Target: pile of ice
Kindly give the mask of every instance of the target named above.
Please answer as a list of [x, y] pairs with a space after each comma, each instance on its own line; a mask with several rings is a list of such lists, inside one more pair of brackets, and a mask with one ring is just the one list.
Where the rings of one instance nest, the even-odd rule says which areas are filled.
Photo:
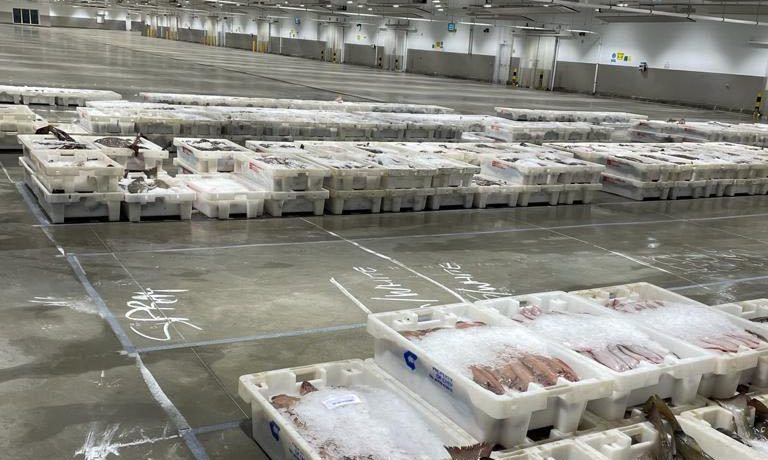
[[454, 369], [471, 379], [473, 374], [469, 366], [480, 365], [491, 367], [504, 364], [512, 358], [525, 354], [532, 354], [548, 356], [546, 343], [535, 335], [520, 327], [486, 326], [464, 328], [450, 328], [440, 329], [427, 334], [416, 340], [419, 346], [438, 362], [446, 366]]
[[335, 459], [348, 458], [402, 460], [410, 460], [422, 458], [435, 459], [450, 458], [441, 441], [429, 427], [427, 422], [396, 394], [386, 389], [362, 385], [354, 385], [347, 387], [326, 387], [306, 394], [291, 409], [281, 409], [300, 434], [320, 453], [322, 458]]

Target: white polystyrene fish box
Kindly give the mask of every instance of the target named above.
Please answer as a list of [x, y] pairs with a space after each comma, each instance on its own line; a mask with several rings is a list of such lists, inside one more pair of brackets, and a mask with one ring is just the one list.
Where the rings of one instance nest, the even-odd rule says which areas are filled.
[[174, 138], [173, 144], [176, 148], [177, 152], [177, 157], [183, 162], [188, 164], [199, 173], [232, 172], [234, 169], [234, 154], [238, 152], [249, 153], [248, 149], [226, 139], [186, 138]]
[[388, 189], [428, 188], [432, 187], [433, 179], [438, 173], [437, 167], [433, 164], [426, 164], [403, 155], [381, 151], [376, 146], [359, 146], [357, 149], [351, 150], [351, 154], [359, 159], [364, 159], [376, 164], [385, 169], [386, 171], [382, 179], [382, 189]]
[[106, 136], [74, 135], [73, 138], [78, 141], [94, 145], [111, 158], [119, 163], [129, 170], [134, 171], [140, 171], [155, 168], [162, 169], [163, 161], [169, 158], [169, 153], [161, 147], [140, 136]]
[[72, 151], [99, 151], [98, 147], [94, 145], [90, 142], [73, 140], [59, 139], [51, 134], [21, 134], [16, 137], [22, 146], [23, 153], [26, 157], [30, 157], [31, 151], [57, 151], [61, 150]]
[[[612, 383], [587, 360], [555, 344], [539, 339], [521, 326], [512, 324], [496, 313], [466, 303], [368, 315], [368, 331], [375, 339], [375, 359], [378, 365], [442, 412], [479, 440], [510, 447], [523, 442], [529, 429], [552, 426], [556, 432], [569, 433], [576, 430], [587, 403], [611, 395]], [[520, 377], [505, 384], [495, 378], [493, 365], [498, 360], [500, 366], [509, 361], [509, 371]], [[533, 375], [528, 367], [518, 368], [520, 362], [529, 362], [536, 368], [543, 366], [551, 370]]]
[[264, 208], [264, 202], [270, 195], [269, 191], [252, 181], [234, 174], [225, 173], [221, 174], [186, 174], [175, 177], [195, 192], [195, 202], [194, 207], [208, 217], [213, 218], [228, 219], [234, 215], [243, 214], [248, 218], [254, 218], [263, 214]]
[[588, 409], [599, 416], [611, 420], [618, 420], [623, 417], [627, 408], [641, 404], [654, 394], [662, 398], [671, 398], [674, 405], [689, 404], [695, 399], [702, 377], [715, 370], [715, 357], [696, 347], [679, 340], [655, 333], [652, 328], [639, 326], [623, 317], [578, 296], [558, 291], [541, 293], [484, 300], [474, 303], [479, 307], [492, 309], [511, 321], [515, 321], [546, 340], [551, 340], [586, 358], [602, 372], [608, 374], [613, 384], [613, 392], [609, 397], [589, 402]]
[[[721, 428], [733, 433], [738, 431], [734, 418], [734, 413], [723, 407], [714, 405], [683, 412], [677, 419], [686, 433], [694, 438], [704, 450], [716, 460], [764, 460], [768, 455], [768, 443], [762, 441], [763, 450], [748, 446], [719, 431]], [[768, 397], [764, 395], [754, 397], [764, 404], [768, 403]], [[754, 417], [746, 417], [748, 423], [754, 423]]]
[[512, 183], [527, 185], [538, 185], [555, 184], [559, 183], [559, 177], [567, 169], [561, 165], [557, 165], [528, 154], [514, 155], [509, 154], [493, 158], [487, 157], [480, 158], [481, 174], [499, 178]]
[[512, 207], [519, 206], [527, 206], [529, 202], [531, 195], [541, 191], [541, 186], [537, 186], [517, 184], [513, 184], [504, 180], [482, 175], [476, 175], [473, 179], [473, 183], [477, 188], [474, 203], [475, 208], [485, 208], [488, 206], [496, 206], [500, 205]]
[[561, 110], [526, 109], [518, 108], [495, 107], [495, 111], [499, 116], [513, 120], [520, 121], [553, 122], [572, 122], [603, 123], [627, 123], [639, 120], [646, 120], [648, 117], [644, 115], [622, 112], [571, 111]]
[[261, 184], [265, 185], [268, 190], [280, 192], [318, 191], [323, 189], [324, 179], [332, 174], [330, 169], [304, 159], [300, 156], [282, 152], [277, 153], [268, 152], [239, 152], [235, 154], [235, 164], [234, 169], [236, 173], [249, 177]]
[[750, 383], [764, 387], [768, 381], [768, 330], [762, 325], [724, 313], [688, 298], [648, 283], [632, 283], [623, 285], [577, 291], [571, 293], [594, 301], [597, 305], [610, 309], [639, 324], [653, 324], [664, 325], [658, 329], [658, 333], [677, 338], [697, 347], [714, 356], [716, 365], [713, 373], [704, 376], [698, 392], [706, 397], [725, 398], [734, 395], [739, 383]]
[[476, 444], [476, 440], [382, 370], [370, 360], [349, 360], [240, 376], [239, 381], [239, 395], [251, 408], [253, 438], [273, 460], [319, 460], [349, 458], [383, 458], [394, 460], [447, 460], [451, 458], [444, 446], [468, 446]]

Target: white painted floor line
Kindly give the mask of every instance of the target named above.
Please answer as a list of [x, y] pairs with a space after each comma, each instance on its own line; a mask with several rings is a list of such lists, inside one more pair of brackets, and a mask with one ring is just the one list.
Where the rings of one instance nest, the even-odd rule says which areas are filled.
[[372, 314], [371, 310], [369, 309], [343, 286], [337, 281], [333, 278], [330, 278], [330, 283], [337, 287], [342, 293], [354, 303], [364, 312], [367, 314]]
[[0, 167], [11, 184], [15, 184], [16, 183], [11, 177], [9, 174], [9, 173], [2, 162], [0, 160]]
[[465, 298], [453, 290], [433, 279], [409, 267], [403, 263], [393, 258], [366, 247], [354, 241], [348, 239], [334, 232], [330, 231], [319, 225], [302, 218], [306, 222], [320, 229], [333, 236], [345, 241], [350, 244], [368, 253], [392, 263], [435, 285], [449, 293], [461, 302], [468, 302]]
[[747, 282], [756, 281], [768, 280], [768, 275], [763, 275], [761, 276], [749, 277], [745, 278], [729, 279], [712, 282], [693, 284], [684, 286], [680, 286], [666, 289], [673, 291], [676, 291], [699, 288], [707, 288], [711, 286], [727, 285]]

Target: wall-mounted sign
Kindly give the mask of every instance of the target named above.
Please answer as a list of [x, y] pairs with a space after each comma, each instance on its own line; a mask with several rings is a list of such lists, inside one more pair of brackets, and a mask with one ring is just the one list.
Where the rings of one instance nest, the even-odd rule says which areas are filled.
[[451, 32], [456, 32], [456, 23], [451, 22], [449, 23], [448, 24], [448, 31]]
[[296, 17], [294, 18], [294, 22], [296, 25], [300, 25], [301, 23], [301, 19], [300, 17]]
[[611, 54], [611, 63], [631, 62], [631, 57], [623, 52], [616, 51]]

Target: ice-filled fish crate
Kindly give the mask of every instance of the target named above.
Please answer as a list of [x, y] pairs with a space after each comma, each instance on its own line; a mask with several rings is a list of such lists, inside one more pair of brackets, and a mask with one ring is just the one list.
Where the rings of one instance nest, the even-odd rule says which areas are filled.
[[86, 105], [86, 101], [107, 100], [118, 100], [123, 99], [121, 95], [113, 91], [65, 88], [0, 85], [0, 103], [57, 105], [64, 106], [82, 106]]
[[607, 144], [577, 143], [573, 144], [555, 143], [546, 145], [572, 153], [577, 158], [606, 166], [606, 173], [617, 175], [643, 182], [661, 182], [681, 180], [688, 180], [692, 178], [693, 168], [686, 166], [683, 172], [680, 165], [660, 157], [648, 154], [644, 155], [630, 149], [624, 144]]
[[326, 201], [330, 194], [328, 190], [323, 189], [311, 191], [271, 191], [268, 197], [265, 201], [265, 209], [266, 213], [274, 217], [279, 217], [285, 214], [298, 214], [311, 213], [315, 215], [323, 215]]
[[760, 324], [727, 314], [675, 293], [648, 283], [633, 283], [622, 285], [578, 291], [572, 293], [591, 300], [604, 307], [639, 325], [656, 324], [665, 326], [658, 333], [678, 339], [699, 348], [715, 358], [715, 368], [713, 372], [704, 376], [698, 391], [705, 397], [724, 398], [734, 396], [739, 383], [765, 386], [768, 381], [768, 329]]
[[589, 360], [555, 344], [541, 339], [521, 326], [510, 322], [496, 313], [466, 303], [369, 315], [368, 331], [375, 339], [375, 359], [377, 364], [481, 441], [511, 447], [523, 442], [529, 429], [552, 427], [552, 435], [573, 432], [577, 429], [586, 405], [590, 401], [605, 398], [612, 393], [612, 384]]
[[474, 200], [474, 207], [483, 209], [489, 206], [505, 206], [509, 207], [522, 206], [527, 206], [531, 195], [541, 191], [541, 187], [528, 185], [514, 184], [501, 179], [482, 175], [476, 175], [473, 179], [473, 183], [477, 188]]
[[450, 158], [443, 153], [449, 149], [437, 149], [441, 152], [429, 152], [418, 143], [370, 143], [363, 145], [357, 145], [370, 151], [374, 150], [413, 158], [415, 162], [437, 171], [433, 178], [431, 187], [466, 187], [471, 185], [473, 176], [480, 173], [480, 166]]
[[[382, 189], [399, 189], [428, 188], [432, 187], [434, 177], [438, 175], [438, 168], [433, 164], [427, 164], [401, 154], [385, 152], [374, 146], [360, 145], [356, 148], [352, 147], [350, 153], [353, 157], [369, 161], [385, 169], [385, 173], [382, 178], [381, 185]], [[307, 148], [312, 149], [313, 145]]]
[[251, 406], [252, 436], [272, 460], [292, 459], [327, 460], [346, 458], [376, 458], [396, 460], [448, 460], [458, 458], [453, 455], [476, 449], [474, 458], [480, 458], [482, 446], [471, 436], [383, 371], [371, 360], [349, 360], [240, 376], [238, 393], [243, 400]]
[[194, 208], [210, 218], [228, 219], [237, 215], [243, 215], [247, 218], [254, 218], [263, 215], [265, 200], [270, 196], [270, 192], [254, 182], [240, 176], [228, 173], [220, 174], [185, 174], [177, 175], [176, 179], [195, 192]]
[[399, 113], [424, 113], [428, 114], [441, 113], [453, 113], [454, 109], [433, 105], [368, 102], [348, 102], [336, 100], [314, 100], [271, 98], [186, 94], [142, 92], [138, 94], [147, 102], [171, 104], [240, 107], [254, 107], [280, 109], [318, 110], [344, 112], [376, 112]]
[[641, 404], [654, 394], [664, 398], [671, 398], [674, 405], [689, 404], [695, 400], [702, 377], [715, 370], [715, 357], [703, 350], [678, 339], [656, 334], [652, 329], [642, 326], [576, 295], [556, 291], [478, 301], [475, 305], [498, 313], [508, 320], [521, 325], [540, 338], [558, 343], [574, 353], [586, 358], [601, 372], [606, 374], [612, 383], [612, 393], [604, 398], [589, 401], [588, 410], [608, 420], [621, 420], [628, 408]]
[[726, 142], [757, 146], [765, 146], [768, 142], [768, 132], [764, 129], [762, 124], [737, 124], [713, 121], [702, 122], [645, 120], [640, 122], [631, 131], [632, 139], [641, 142]]
[[84, 140], [80, 141], [76, 140], [69, 135], [60, 134], [61, 138], [51, 134], [26, 134], [17, 136], [18, 143], [21, 145], [24, 156], [31, 158], [31, 151], [43, 152], [54, 151], [99, 151], [100, 149], [92, 143]]
[[124, 169], [121, 165], [97, 150], [32, 150], [28, 162], [45, 188], [52, 193], [99, 192], [115, 192], [119, 190], [118, 181], [124, 174]]
[[378, 213], [382, 211], [382, 206], [387, 190], [347, 190], [329, 189], [329, 197], [326, 203], [326, 210], [331, 214], [338, 215], [347, 212], [361, 212]]
[[141, 171], [156, 168], [159, 170], [163, 170], [163, 161], [169, 159], [169, 153], [159, 146], [140, 136], [104, 136], [74, 135], [73, 138], [77, 141], [86, 144], [94, 145], [112, 159], [119, 163], [129, 171]]
[[729, 460], [738, 459], [753, 460], [764, 459], [768, 457], [768, 438], [765, 433], [768, 429], [768, 396], [763, 395], [753, 396], [741, 394], [733, 398], [717, 402], [717, 404], [684, 412], [677, 419], [686, 433], [694, 438], [703, 449], [716, 460]]
[[499, 460], [610, 460], [588, 445], [570, 439], [566, 439], [537, 446], [516, 450], [512, 450], [497, 452], [493, 454], [492, 458]]
[[281, 192], [322, 191], [325, 178], [331, 176], [331, 170], [305, 159], [300, 156], [282, 151], [276, 152], [269, 151], [265, 152], [237, 152], [234, 157], [234, 172], [246, 176], [265, 186], [269, 191]]
[[246, 148], [226, 139], [188, 138], [174, 138], [173, 144], [176, 148], [178, 158], [182, 165], [188, 165], [193, 170], [200, 174], [220, 172], [232, 172], [234, 169], [235, 159], [235, 153], [252, 153]]
[[583, 122], [595, 124], [608, 123], [630, 123], [641, 120], [646, 120], [648, 116], [633, 113], [621, 112], [574, 111], [512, 108], [502, 107], [496, 107], [495, 111], [498, 116], [517, 121], [542, 122]]
[[65, 222], [72, 219], [94, 218], [101, 219], [105, 218], [110, 221], [119, 221], [121, 205], [123, 195], [122, 191], [77, 193], [52, 193], [40, 179], [31, 166], [30, 160], [25, 157], [19, 157], [19, 162], [24, 173], [24, 181], [36, 198], [39, 204], [52, 223], [56, 224]]
[[762, 298], [760, 299], [756, 299], [729, 303], [718, 305], [711, 307], [721, 311], [741, 317], [748, 320], [760, 323], [768, 323], [768, 299]]
[[383, 178], [387, 171], [384, 167], [363, 157], [362, 153], [347, 144], [339, 143], [324, 143], [320, 144], [312, 143], [306, 145], [306, 150], [302, 157], [330, 170], [330, 176], [324, 178], [324, 187], [329, 190], [346, 191], [382, 190], [383, 186]]
[[120, 187], [124, 194], [122, 206], [123, 215], [131, 222], [139, 222], [143, 218], [157, 217], [176, 218], [183, 220], [190, 220], [195, 199], [195, 192], [182, 181], [167, 175], [149, 177], [144, 173], [128, 173], [126, 177], [120, 180]]
[[526, 185], [547, 185], [581, 183], [600, 183], [601, 173], [605, 168], [599, 165], [564, 156], [558, 157], [552, 154], [542, 154], [516, 153], [510, 152], [495, 157], [485, 156], [480, 158], [481, 171], [483, 175], [495, 177], [514, 183]]
[[504, 142], [531, 142], [535, 143], [554, 142], [609, 142], [612, 138], [614, 129], [610, 127], [585, 123], [532, 122], [514, 121], [498, 118], [498, 120], [488, 125], [485, 134]]
[[479, 131], [479, 129], [468, 128], [466, 121], [474, 117], [454, 114], [422, 114], [400, 113], [362, 112], [358, 114], [365, 119], [383, 125], [378, 136], [372, 136], [370, 140], [389, 141], [405, 140], [418, 141], [443, 140], [459, 140], [464, 131]]

